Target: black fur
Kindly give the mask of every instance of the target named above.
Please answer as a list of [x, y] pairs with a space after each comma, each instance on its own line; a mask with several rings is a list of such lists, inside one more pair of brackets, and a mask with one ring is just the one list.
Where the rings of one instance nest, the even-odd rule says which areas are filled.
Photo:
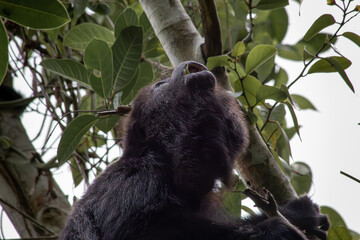
[[[174, 71], [171, 78], [161, 81], [143, 89], [136, 98], [127, 125], [124, 152], [120, 160], [112, 164], [95, 180], [81, 200], [76, 203], [74, 210], [60, 239], [83, 240], [123, 240], [140, 239], [144, 240], [187, 239], [291, 239], [305, 240], [305, 235], [292, 225], [280, 218], [268, 218], [263, 214], [242, 221], [236, 220], [219, 223], [209, 219], [200, 211], [202, 199], [213, 189], [215, 179], [220, 179], [226, 182], [232, 169], [234, 159], [246, 149], [248, 142], [245, 121], [233, 98], [226, 92], [216, 86], [215, 77], [201, 65], [193, 62], [187, 62], [178, 66]], [[324, 232], [317, 227], [323, 224], [318, 209], [306, 196], [280, 208], [284, 215], [302, 230], [310, 231], [317, 236], [316, 231], [321, 231], [321, 237]], [[191, 74], [184, 74], [189, 70]]]

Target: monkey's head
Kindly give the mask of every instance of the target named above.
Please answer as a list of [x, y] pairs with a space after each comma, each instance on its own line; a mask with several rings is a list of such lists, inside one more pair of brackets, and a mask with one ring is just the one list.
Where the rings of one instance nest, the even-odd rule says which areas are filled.
[[185, 189], [196, 188], [191, 190], [202, 194], [210, 190], [213, 186], [214, 180], [218, 178], [225, 180], [230, 172], [235, 158], [246, 149], [248, 142], [248, 134], [245, 121], [237, 103], [227, 92], [219, 87], [213, 74], [205, 66], [192, 61], [179, 64], [173, 72], [170, 78], [160, 81], [141, 90], [134, 101], [133, 108], [127, 124], [127, 133], [125, 141], [125, 154], [136, 154], [149, 153], [162, 156], [165, 162], [171, 166], [175, 173], [175, 183]]

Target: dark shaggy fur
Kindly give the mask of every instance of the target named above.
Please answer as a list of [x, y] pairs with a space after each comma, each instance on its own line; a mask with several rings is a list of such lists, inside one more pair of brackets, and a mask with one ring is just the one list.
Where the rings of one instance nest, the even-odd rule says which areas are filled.
[[[264, 215], [256, 216], [243, 221], [236, 219], [220, 223], [209, 219], [200, 211], [202, 200], [213, 189], [215, 179], [226, 181], [231, 173], [234, 159], [246, 149], [248, 142], [245, 121], [233, 98], [226, 92], [217, 87], [215, 77], [201, 65], [193, 62], [186, 62], [178, 66], [174, 71], [171, 78], [156, 83], [143, 89], [136, 98], [127, 125], [124, 152], [120, 160], [112, 164], [95, 180], [81, 200], [76, 203], [74, 210], [60, 239], [83, 240], [118, 240], [143, 239], [153, 240], [177, 239], [181, 240], [202, 239], [210, 240], [215, 239], [306, 239], [304, 234], [286, 221], [279, 218], [268, 218]], [[281, 211], [287, 218], [301, 229], [326, 239], [326, 235], [319, 227], [327, 223], [326, 218], [320, 215], [317, 207], [306, 196], [281, 207]]]

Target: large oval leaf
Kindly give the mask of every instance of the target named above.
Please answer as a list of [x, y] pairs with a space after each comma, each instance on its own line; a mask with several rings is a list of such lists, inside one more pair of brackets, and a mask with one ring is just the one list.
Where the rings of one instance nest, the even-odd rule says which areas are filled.
[[[320, 60], [314, 63], [310, 68], [308, 72], [308, 74], [322, 72], [336, 72], [335, 66], [325, 59], [320, 59]], [[351, 64], [351, 61], [347, 59], [344, 57], [328, 57], [335, 60], [340, 64], [343, 69], [347, 69]]]
[[220, 55], [218, 56], [209, 57], [207, 60], [207, 62], [206, 67], [210, 70], [211, 70], [216, 67], [223, 66], [228, 66], [229, 64], [229, 57], [226, 55]]
[[114, 43], [112, 47], [113, 57], [113, 70], [114, 86], [116, 90], [117, 90], [123, 87], [131, 80], [135, 73], [141, 58], [142, 49], [143, 33], [141, 27], [134, 26], [130, 26], [123, 30]]
[[99, 119], [95, 125], [97, 127], [102, 131], [105, 133], [106, 133], [113, 129], [118, 121], [119, 121], [120, 117], [121, 116], [111, 115], [113, 116], [108, 116], [104, 118]]
[[342, 34], [342, 35], [350, 40], [360, 47], [360, 36], [352, 32], [346, 32]]
[[46, 59], [41, 62], [40, 65], [48, 70], [65, 78], [78, 82], [83, 85], [87, 87], [91, 87], [90, 86], [89, 78], [91, 73], [81, 64], [80, 63], [70, 59]]
[[306, 109], [310, 109], [316, 111], [317, 111], [316, 107], [306, 98], [300, 95], [294, 94], [291, 95], [291, 96], [295, 102], [299, 107], [299, 108], [304, 110]]
[[89, 70], [93, 70], [94, 73], [97, 73], [98, 77], [92, 74], [90, 78], [90, 84], [96, 93], [100, 96], [104, 98], [109, 98], [113, 88], [113, 73], [112, 52], [110, 48], [107, 43], [101, 40], [94, 39], [90, 43], [86, 48], [84, 55], [84, 61], [85, 65]]
[[309, 41], [310, 40], [318, 33], [325, 28], [334, 24], [335, 22], [335, 20], [333, 16], [329, 14], [325, 14], [321, 16], [312, 24], [312, 25], [306, 33], [303, 38], [305, 41]]
[[126, 8], [118, 17], [115, 22], [115, 37], [117, 38], [121, 32], [121, 31], [130, 26], [138, 26], [139, 24], [138, 17], [135, 11], [131, 8]]
[[246, 60], [246, 73], [249, 74], [255, 70], [258, 67], [264, 63], [276, 54], [277, 50], [274, 46], [270, 45], [260, 44], [262, 45], [258, 45], [251, 50]]
[[48, 29], [57, 28], [71, 21], [65, 8], [59, 1], [55, 0], [0, 0], [0, 15], [23, 26], [29, 27], [35, 29]]
[[351, 91], [355, 92], [354, 88], [352, 84], [345, 71], [343, 71], [351, 65], [351, 61], [349, 60], [344, 57], [329, 57], [327, 58], [321, 59], [311, 66], [311, 67], [308, 72], [309, 74], [319, 72], [338, 72], [348, 86], [351, 90]]
[[[343, 70], [347, 68], [347, 65], [350, 62], [351, 65], [351, 62], [348, 60], [347, 64], [346, 64], [341, 63], [337, 58], [333, 57], [325, 58], [325, 60], [329, 62], [334, 69], [336, 69], [336, 70], [340, 75], [351, 90], [351, 91], [355, 93], [354, 87], [353, 86], [345, 71]], [[347, 60], [346, 57], [345, 59]]]
[[231, 53], [231, 56], [236, 57], [240, 56], [241, 55], [245, 52], [246, 48], [245, 43], [241, 41], [237, 42], [239, 43], [236, 43]]
[[281, 102], [287, 98], [287, 94], [283, 91], [276, 87], [264, 85], [262, 85], [258, 90], [256, 96], [257, 103], [262, 101], [266, 99], [270, 99], [274, 100], [278, 102]]
[[151, 64], [150, 64], [146, 62], [142, 62], [139, 67], [139, 74], [136, 79], [136, 81], [134, 85], [131, 89], [127, 89], [123, 91], [123, 95], [121, 96], [122, 100], [122, 104], [127, 105], [125, 104], [129, 104], [132, 101], [139, 91], [142, 88], [154, 80], [154, 73]]
[[79, 25], [78, 25], [71, 29], [64, 37], [64, 45], [78, 50], [84, 50], [87, 46], [93, 39], [97, 39], [102, 40], [109, 44], [110, 46], [115, 40], [115, 38], [112, 32], [106, 28], [102, 26], [92, 23], [84, 23]]
[[[354, 240], [351, 236], [349, 230], [348, 231], [347, 227], [333, 227], [332, 225], [328, 231], [327, 239], [336, 240]], [[355, 240], [359, 239], [357, 238], [355, 238]]]
[[60, 165], [68, 159], [77, 147], [81, 139], [95, 123], [99, 119], [92, 115], [82, 115], [72, 120], [68, 126], [65, 129], [59, 143], [58, 148], [57, 155], [59, 162]]
[[245, 79], [241, 80], [243, 81], [244, 90], [240, 81], [240, 80], [237, 81], [235, 85], [236, 91], [242, 91], [243, 93], [243, 95], [245, 94], [247, 101], [246, 101], [244, 96], [243, 96], [240, 96], [240, 101], [241, 99], [242, 103], [247, 105], [250, 104], [250, 107], [256, 105], [256, 95], [258, 90], [262, 85], [259, 80], [254, 77], [250, 75], [247, 75]]
[[0, 20], [0, 52], [2, 53], [0, 57], [0, 86], [2, 82], [4, 77], [5, 77], [7, 71], [8, 61], [8, 39], [5, 27], [1, 19]]
[[311, 187], [312, 181], [312, 173], [310, 168], [306, 163], [300, 162], [295, 162], [295, 163], [291, 165], [291, 173], [292, 171], [291, 178], [291, 183], [298, 195], [305, 194], [303, 193], [308, 193]]
[[87, 6], [89, 2], [89, 0], [72, 0], [72, 2], [74, 6], [74, 17], [75, 23], [77, 19], [84, 13]]

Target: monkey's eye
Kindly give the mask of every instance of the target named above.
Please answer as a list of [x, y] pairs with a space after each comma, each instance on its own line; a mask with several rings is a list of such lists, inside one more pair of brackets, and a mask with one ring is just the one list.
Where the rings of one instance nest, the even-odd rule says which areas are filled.
[[160, 86], [165, 84], [169, 82], [166, 81], [160, 81], [158, 82], [153, 85], [153, 89], [159, 88]]

